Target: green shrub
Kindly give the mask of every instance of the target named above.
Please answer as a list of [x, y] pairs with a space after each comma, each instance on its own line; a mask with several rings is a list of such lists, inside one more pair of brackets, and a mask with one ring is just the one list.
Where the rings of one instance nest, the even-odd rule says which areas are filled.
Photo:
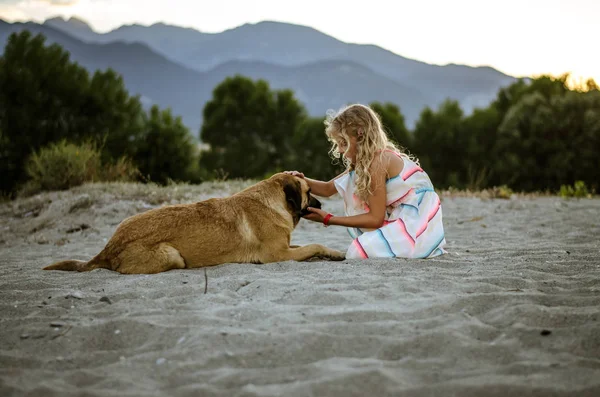
[[21, 191], [22, 195], [34, 194], [40, 191], [55, 190], [63, 190], [80, 185], [86, 182], [109, 181], [132, 181], [140, 174], [137, 169], [130, 160], [123, 158], [114, 163], [103, 165], [101, 159], [101, 150], [92, 143], [75, 144], [62, 140], [42, 148], [31, 155], [26, 162], [25, 167], [27, 175], [29, 179]]
[[561, 185], [560, 192], [560, 196], [565, 198], [570, 197], [574, 197], [578, 198], [591, 196], [590, 192], [584, 181], [579, 180], [574, 182], [574, 186], [566, 185]]
[[27, 175], [30, 183], [42, 190], [62, 190], [83, 184], [84, 182], [92, 180], [96, 177], [101, 166], [100, 153], [92, 144], [88, 144], [76, 145], [63, 140], [56, 143], [48, 145], [35, 152], [30, 156], [25, 165]]
[[105, 164], [102, 168], [98, 179], [107, 182], [116, 182], [120, 181], [125, 182], [136, 180], [140, 178], [140, 172], [133, 162], [133, 161], [125, 157], [122, 157], [112, 164]]
[[514, 192], [511, 188], [506, 185], [500, 185], [502, 186], [492, 188], [492, 197], [496, 198], [505, 199], [510, 199]]

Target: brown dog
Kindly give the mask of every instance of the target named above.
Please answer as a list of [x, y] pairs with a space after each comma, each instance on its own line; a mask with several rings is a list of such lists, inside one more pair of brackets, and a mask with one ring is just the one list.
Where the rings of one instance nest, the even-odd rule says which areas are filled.
[[317, 256], [341, 261], [346, 256], [341, 252], [316, 244], [301, 246], [290, 246], [291, 234], [308, 206], [320, 208], [322, 204], [310, 194], [310, 188], [305, 180], [287, 174], [279, 173], [227, 198], [215, 198], [191, 204], [172, 205], [150, 210], [127, 218], [119, 226], [103, 250], [88, 262], [73, 260], [62, 261], [44, 268], [44, 270], [88, 271], [98, 268], [110, 269], [124, 274], [157, 273], [175, 269], [194, 268], [229, 263], [264, 263], [290, 260], [301, 261]]

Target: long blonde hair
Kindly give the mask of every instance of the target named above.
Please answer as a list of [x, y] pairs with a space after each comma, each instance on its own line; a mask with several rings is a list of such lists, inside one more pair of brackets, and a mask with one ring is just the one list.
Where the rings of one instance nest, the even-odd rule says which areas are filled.
[[[327, 138], [332, 145], [329, 151], [330, 155], [338, 160], [341, 156], [348, 171], [355, 170], [356, 174], [356, 194], [362, 201], [366, 202], [372, 193], [370, 167], [376, 155], [383, 156], [386, 149], [395, 151], [406, 158], [411, 158], [399, 147], [390, 141], [383, 128], [379, 114], [369, 107], [361, 104], [352, 104], [341, 109], [337, 112], [328, 111], [325, 121]], [[349, 159], [344, 157], [334, 137], [341, 137], [350, 145], [350, 137], [356, 137], [356, 160], [353, 165]], [[346, 150], [351, 150], [349, 145]]]

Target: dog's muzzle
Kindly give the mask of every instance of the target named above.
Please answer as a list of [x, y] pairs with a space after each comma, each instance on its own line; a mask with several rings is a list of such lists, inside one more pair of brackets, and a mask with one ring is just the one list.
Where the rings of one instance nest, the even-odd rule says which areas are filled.
[[[307, 207], [309, 207], [321, 209], [322, 205], [320, 201], [311, 195]], [[304, 216], [311, 213], [305, 208], [303, 208], [300, 213], [301, 216]]]

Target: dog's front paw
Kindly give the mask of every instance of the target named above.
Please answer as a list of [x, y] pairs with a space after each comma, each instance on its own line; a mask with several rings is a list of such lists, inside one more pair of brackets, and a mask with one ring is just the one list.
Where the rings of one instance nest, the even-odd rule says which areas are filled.
[[341, 261], [345, 259], [345, 253], [335, 250], [331, 249], [328, 254], [329, 258], [332, 260], [337, 261]]

